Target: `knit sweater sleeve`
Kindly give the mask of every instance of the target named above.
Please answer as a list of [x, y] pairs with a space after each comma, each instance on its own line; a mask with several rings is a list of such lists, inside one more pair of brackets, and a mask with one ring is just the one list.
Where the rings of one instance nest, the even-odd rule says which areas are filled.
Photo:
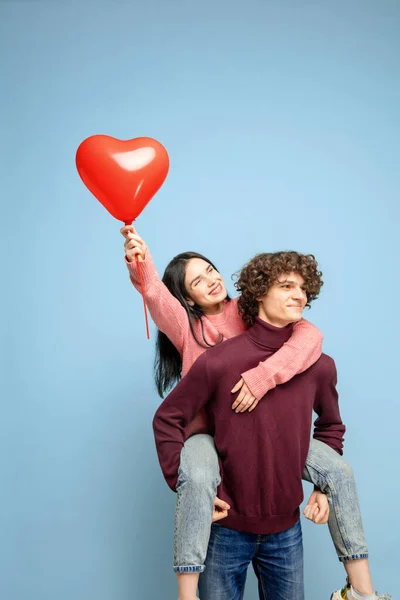
[[178, 472], [180, 461], [180, 456], [185, 440], [184, 430], [186, 425], [192, 421], [199, 411], [207, 403], [211, 396], [211, 388], [208, 375], [206, 353], [198, 358], [189, 371], [162, 403], [156, 412], [153, 421], [153, 429], [159, 462], [166, 481], [170, 488], [174, 491], [178, 480]]
[[[144, 261], [139, 263], [141, 269], [144, 291], [144, 296], [151, 316], [157, 328], [167, 335], [178, 351], [182, 354], [183, 342], [189, 330], [189, 323], [187, 315], [184, 309], [177, 299], [173, 296], [162, 282], [158, 274], [149, 250], [147, 249]], [[141, 293], [141, 287], [139, 271], [136, 261], [130, 262], [125, 259], [131, 281], [135, 288]]]
[[296, 375], [306, 370], [314, 364], [321, 357], [323, 336], [319, 329], [311, 323], [303, 319], [294, 325], [292, 336], [281, 348], [265, 361], [260, 362], [258, 366], [242, 373], [242, 377], [253, 395], [259, 400], [269, 391], [278, 385], [285, 383], [291, 379]]
[[337, 381], [337, 375], [335, 363], [331, 358], [325, 355], [321, 361], [323, 360], [323, 365], [320, 371], [317, 393], [314, 403], [314, 410], [318, 416], [314, 423], [314, 438], [326, 444], [341, 455], [343, 454], [343, 448], [344, 434], [346, 429], [341, 418], [338, 401], [338, 395], [336, 387]]

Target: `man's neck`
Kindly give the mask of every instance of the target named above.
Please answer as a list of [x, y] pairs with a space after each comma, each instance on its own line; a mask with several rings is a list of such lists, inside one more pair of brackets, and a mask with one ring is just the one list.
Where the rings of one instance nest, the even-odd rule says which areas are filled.
[[282, 320], [276, 319], [272, 319], [263, 313], [258, 313], [258, 318], [267, 323], [275, 327], [279, 328], [283, 328], [293, 323], [293, 321]]
[[257, 317], [254, 323], [247, 331], [248, 337], [259, 345], [265, 346], [265, 348], [274, 349], [274, 350], [278, 349], [291, 337], [293, 329], [293, 324], [290, 324], [284, 327], [278, 327], [261, 319], [262, 318]]

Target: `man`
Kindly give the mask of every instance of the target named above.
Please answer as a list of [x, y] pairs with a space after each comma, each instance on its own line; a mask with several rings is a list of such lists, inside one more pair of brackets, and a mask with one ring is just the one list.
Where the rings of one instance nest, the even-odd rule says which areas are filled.
[[301, 481], [308, 450], [313, 408], [319, 417], [315, 422], [314, 437], [341, 454], [345, 428], [340, 417], [336, 387], [336, 370], [333, 360], [324, 354], [310, 369], [272, 390], [256, 410], [238, 415], [231, 409], [231, 390], [241, 372], [254, 366], [275, 352], [290, 338], [293, 324], [302, 318], [303, 309], [317, 297], [323, 282], [314, 257], [292, 251], [258, 255], [242, 270], [237, 285], [240, 292], [239, 308], [249, 329], [243, 334], [209, 350], [198, 359], [189, 372], [158, 409], [153, 423], [160, 464], [168, 484], [174, 489], [177, 481], [181, 450], [184, 442], [184, 428], [202, 407], [206, 407], [220, 460], [221, 476], [218, 497], [230, 505], [229, 513], [222, 524], [213, 524], [205, 568], [199, 585], [201, 600], [239, 600], [243, 595], [248, 564], [252, 561], [259, 584], [260, 600], [300, 600], [304, 599], [302, 539], [298, 508], [303, 498]]

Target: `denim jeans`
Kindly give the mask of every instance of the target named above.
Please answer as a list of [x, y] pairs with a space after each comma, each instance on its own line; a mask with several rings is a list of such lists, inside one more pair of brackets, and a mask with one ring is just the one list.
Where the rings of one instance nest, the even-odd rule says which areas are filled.
[[359, 504], [353, 471], [346, 461], [327, 445], [317, 440], [312, 440], [310, 446], [303, 475], [303, 479], [312, 483], [327, 494], [330, 506], [330, 514], [328, 524], [330, 532], [339, 560], [343, 562], [365, 558], [368, 558], [368, 549], [364, 534]]
[[201, 600], [241, 600], [243, 597], [248, 566], [251, 561], [258, 580], [259, 600], [304, 600], [303, 557], [302, 533], [299, 520], [294, 526], [287, 530], [279, 533], [264, 535], [240, 532], [215, 524], [211, 527], [211, 533], [206, 560], [206, 570], [200, 575], [199, 588]]
[[[213, 509], [213, 503], [220, 480], [219, 466], [213, 438], [203, 433], [191, 437], [187, 440], [182, 451], [179, 471], [175, 517], [174, 556], [174, 571], [179, 572], [203, 572], [207, 552]], [[316, 440], [311, 441], [303, 478], [313, 483], [328, 495], [330, 507], [329, 527], [333, 542], [340, 561], [354, 560], [368, 557], [368, 550], [364, 536], [358, 500], [353, 473], [349, 465], [333, 450], [325, 444]]]

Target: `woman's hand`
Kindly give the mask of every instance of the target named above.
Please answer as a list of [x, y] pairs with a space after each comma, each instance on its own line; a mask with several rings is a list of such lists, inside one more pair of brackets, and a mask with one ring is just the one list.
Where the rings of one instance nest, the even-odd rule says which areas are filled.
[[214, 510], [212, 519], [212, 523], [220, 520], [228, 516], [228, 510], [230, 509], [230, 505], [223, 501], [217, 497], [215, 497], [214, 504]]
[[259, 402], [256, 397], [252, 395], [251, 391], [246, 384], [242, 377], [239, 381], [231, 391], [232, 395], [240, 390], [240, 391], [236, 399], [232, 405], [232, 409], [237, 413], [241, 412], [245, 412], [247, 409], [250, 413], [256, 407]]
[[147, 248], [146, 244], [142, 239], [136, 232], [133, 226], [129, 225], [130, 226], [124, 226], [120, 231], [125, 239], [124, 247], [127, 260], [130, 262], [136, 261], [136, 255], [141, 263], [144, 261]]
[[324, 524], [328, 521], [329, 515], [329, 504], [328, 500], [327, 495], [316, 489], [311, 495], [308, 501], [308, 503], [303, 512], [304, 516], [308, 519], [312, 521], [316, 524]]

